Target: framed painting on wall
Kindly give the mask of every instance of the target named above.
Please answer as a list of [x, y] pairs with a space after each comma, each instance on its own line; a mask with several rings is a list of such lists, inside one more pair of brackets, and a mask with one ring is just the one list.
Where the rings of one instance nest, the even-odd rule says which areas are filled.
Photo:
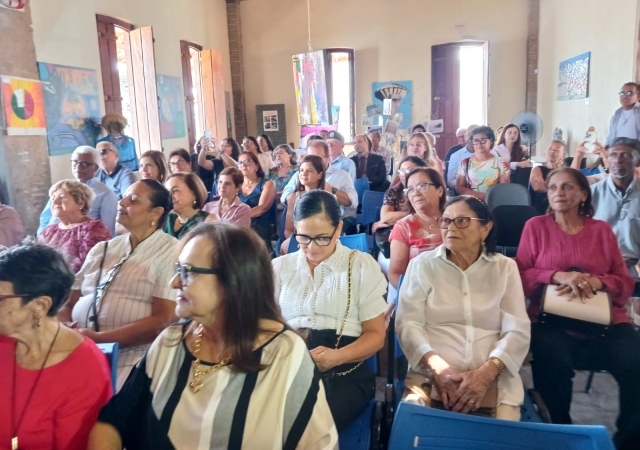
[[161, 75], [157, 75], [157, 90], [158, 96], [161, 138], [163, 139], [178, 138], [186, 137], [184, 105], [182, 83], [181, 78]]
[[5, 121], [4, 126], [8, 135], [46, 135], [46, 125], [43, 96], [41, 84], [40, 81], [7, 76], [0, 76], [2, 89], [2, 101]]
[[590, 62], [590, 51], [570, 59], [561, 62], [559, 66], [559, 72], [557, 100], [563, 100], [582, 99], [588, 97], [589, 74]]
[[285, 109], [285, 104], [270, 104], [268, 105], [256, 105], [256, 114], [258, 134], [266, 134], [271, 140], [274, 146], [287, 143]]
[[299, 125], [327, 124], [331, 123], [330, 92], [329, 80], [327, 76], [328, 63], [326, 50], [316, 51], [292, 55], [292, 61], [298, 120]]

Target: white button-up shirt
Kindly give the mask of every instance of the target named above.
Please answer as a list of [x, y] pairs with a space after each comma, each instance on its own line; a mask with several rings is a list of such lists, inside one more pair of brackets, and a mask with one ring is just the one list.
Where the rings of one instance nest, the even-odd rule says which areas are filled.
[[530, 339], [530, 321], [527, 315], [522, 284], [516, 262], [500, 254], [488, 255], [483, 253], [477, 261], [464, 271], [447, 259], [446, 246], [442, 245], [433, 251], [422, 254], [410, 261], [400, 290], [396, 322], [396, 329], [401, 346], [413, 370], [426, 374], [426, 369], [420, 362], [421, 358], [431, 350], [446, 361], [454, 370], [462, 372], [477, 369], [491, 357], [498, 357], [508, 369], [498, 378], [498, 404], [520, 405], [523, 401], [524, 392], [519, 370], [528, 352]]
[[[280, 305], [283, 316], [293, 328], [339, 329], [343, 321], [348, 301], [348, 269], [351, 250], [338, 242], [335, 252], [315, 268], [312, 275], [303, 253], [299, 251], [274, 259], [272, 263], [275, 275], [275, 296]], [[387, 282], [377, 262], [368, 254], [356, 251], [353, 259], [352, 270], [352, 294], [350, 307], [343, 334], [347, 336], [357, 337], [362, 334], [362, 322], [375, 318], [386, 311], [387, 304], [383, 297], [386, 292]]]

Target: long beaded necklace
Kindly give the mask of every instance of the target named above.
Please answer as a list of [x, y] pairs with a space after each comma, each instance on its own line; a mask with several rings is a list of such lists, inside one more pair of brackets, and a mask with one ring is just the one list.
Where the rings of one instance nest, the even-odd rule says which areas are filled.
[[51, 344], [33, 385], [27, 398], [27, 400], [20, 416], [16, 422], [14, 422], [17, 413], [16, 404], [16, 391], [17, 369], [17, 358], [14, 357], [13, 378], [12, 405], [12, 422], [13, 436], [11, 443], [11, 450], [18, 450], [18, 433], [26, 412], [42, 374], [53, 347], [57, 339], [60, 329], [60, 322], [58, 322], [57, 331]]
[[203, 332], [203, 326], [201, 323], [196, 330], [197, 337], [194, 343], [194, 347], [193, 354], [196, 359], [193, 363], [194, 373], [194, 378], [190, 385], [191, 390], [195, 394], [202, 388], [203, 384], [201, 377], [209, 374], [222, 368], [230, 363], [230, 358], [225, 358], [219, 363], [205, 370], [201, 370], [201, 361], [199, 357], [200, 350]]

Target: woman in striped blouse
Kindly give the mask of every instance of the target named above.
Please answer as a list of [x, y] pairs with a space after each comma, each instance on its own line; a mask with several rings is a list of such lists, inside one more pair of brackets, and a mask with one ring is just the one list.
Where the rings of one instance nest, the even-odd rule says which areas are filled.
[[176, 313], [187, 322], [167, 328], [157, 339], [133, 371], [120, 392], [103, 410], [91, 434], [89, 450], [126, 449], [255, 449], [270, 448], [333, 449], [337, 447], [337, 433], [318, 372], [303, 340], [284, 324], [274, 293], [274, 279], [269, 256], [260, 238], [251, 230], [224, 222], [209, 222], [197, 226], [186, 236], [171, 285], [179, 291]]

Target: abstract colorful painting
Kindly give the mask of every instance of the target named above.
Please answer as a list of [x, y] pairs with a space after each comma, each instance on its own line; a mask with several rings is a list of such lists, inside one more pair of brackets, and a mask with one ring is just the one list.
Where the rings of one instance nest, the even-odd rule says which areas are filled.
[[559, 68], [559, 75], [557, 100], [563, 100], [580, 99], [588, 97], [589, 74], [590, 58], [590, 51], [570, 59], [561, 62]]
[[412, 86], [412, 81], [396, 81], [392, 82], [376, 82], [372, 84], [372, 94], [373, 104], [378, 104], [380, 109], [384, 109], [384, 99], [391, 100], [391, 107], [390, 114], [401, 113], [403, 118], [400, 128], [407, 128], [411, 126], [412, 120], [412, 97], [413, 93]]
[[295, 94], [296, 100], [299, 125], [329, 124], [332, 123], [330, 106], [326, 74], [325, 51], [322, 50], [318, 51], [292, 55]]
[[8, 135], [47, 135], [42, 87], [39, 81], [0, 75], [2, 88], [2, 99], [5, 122], [5, 128]]
[[184, 99], [182, 82], [181, 78], [161, 75], [157, 75], [157, 91], [159, 99], [159, 103], [160, 115], [159, 113], [161, 135], [161, 139], [180, 138], [186, 136], [184, 106]]
[[97, 78], [95, 70], [71, 67], [39, 62], [38, 64], [42, 85], [46, 117], [48, 142], [50, 155], [57, 155], [70, 153], [77, 147], [83, 145], [95, 146], [96, 139], [100, 136], [100, 129], [101, 113], [99, 103]]

